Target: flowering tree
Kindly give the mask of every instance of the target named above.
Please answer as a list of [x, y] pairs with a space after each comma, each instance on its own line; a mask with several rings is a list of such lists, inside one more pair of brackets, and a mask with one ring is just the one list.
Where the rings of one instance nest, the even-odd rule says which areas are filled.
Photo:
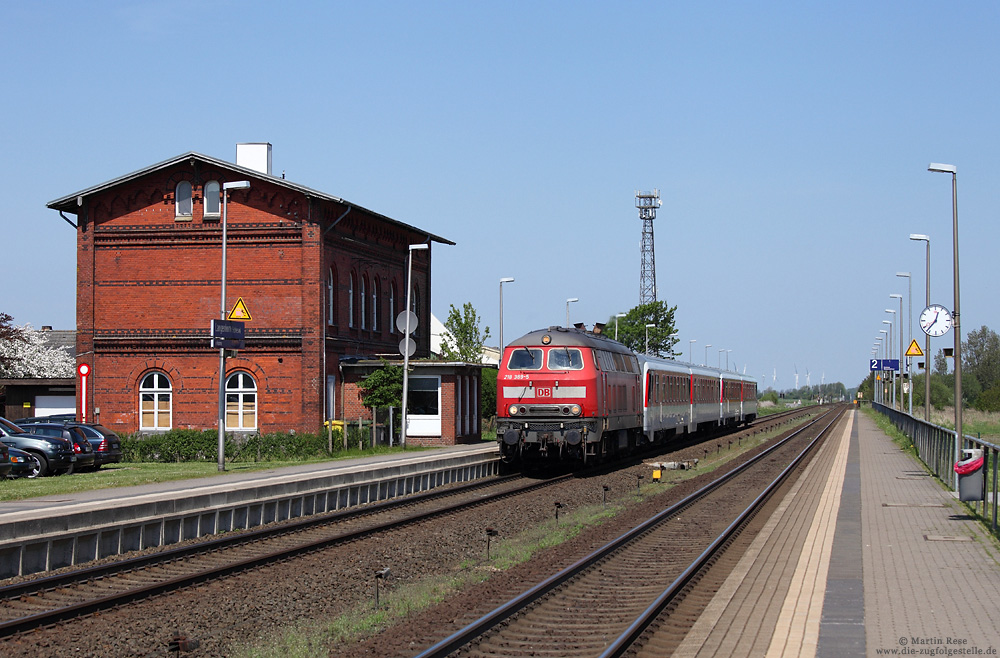
[[66, 378], [73, 377], [75, 373], [75, 361], [64, 349], [47, 346], [43, 332], [34, 330], [29, 323], [21, 327], [10, 325], [10, 315], [0, 314], [0, 378]]

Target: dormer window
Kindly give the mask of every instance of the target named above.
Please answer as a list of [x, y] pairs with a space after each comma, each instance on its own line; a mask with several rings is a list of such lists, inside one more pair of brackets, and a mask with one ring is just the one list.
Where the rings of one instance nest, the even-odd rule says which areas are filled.
[[175, 192], [175, 215], [179, 218], [189, 218], [193, 215], [192, 192], [192, 186], [190, 182], [186, 181], [182, 181], [177, 184]]
[[203, 190], [204, 200], [204, 215], [210, 217], [216, 217], [220, 216], [220, 186], [219, 182], [214, 180], [206, 183]]

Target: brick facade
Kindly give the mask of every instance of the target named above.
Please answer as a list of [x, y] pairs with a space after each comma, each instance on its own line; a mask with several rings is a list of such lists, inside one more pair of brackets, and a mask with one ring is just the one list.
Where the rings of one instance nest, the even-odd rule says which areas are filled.
[[[425, 242], [453, 243], [348, 202], [269, 175], [194, 153], [189, 153], [49, 203], [49, 207], [78, 217], [77, 360], [92, 367], [87, 403], [89, 417], [98, 409], [100, 422], [121, 433], [140, 431], [140, 385], [149, 373], [161, 373], [169, 382], [169, 426], [199, 429], [217, 427], [219, 351], [210, 347], [209, 321], [220, 317], [222, 217], [205, 214], [204, 188], [211, 182], [250, 180], [250, 189], [230, 190], [227, 215], [227, 311], [242, 297], [253, 319], [246, 323], [246, 347], [225, 362], [227, 379], [240, 372], [250, 376], [257, 392], [241, 398], [252, 412], [240, 416], [256, 432], [318, 432], [325, 417], [343, 418], [344, 406], [337, 391], [334, 412], [326, 411], [328, 377], [341, 388], [340, 360], [345, 357], [398, 354], [399, 335], [392, 319], [404, 307], [407, 245]], [[412, 275], [420, 326], [429, 327], [431, 250], [415, 251]], [[191, 215], [178, 216], [177, 185], [191, 183]], [[429, 332], [416, 333], [417, 355], [429, 355]]]

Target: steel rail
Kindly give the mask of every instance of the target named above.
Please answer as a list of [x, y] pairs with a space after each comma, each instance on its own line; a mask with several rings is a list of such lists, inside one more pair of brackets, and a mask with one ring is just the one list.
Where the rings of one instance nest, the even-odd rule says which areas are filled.
[[835, 416], [819, 433], [717, 538], [677, 577], [621, 635], [612, 642], [599, 658], [617, 658], [625, 653], [664, 609], [682, 590], [737, 533], [741, 527], [760, 509], [771, 495], [786, 480], [844, 413], [842, 408]]
[[[282, 561], [339, 544], [347, 543], [374, 534], [492, 502], [498, 498], [508, 497], [547, 487], [571, 478], [573, 474], [567, 474], [500, 493], [491, 498], [468, 501], [443, 508], [419, 513], [400, 519], [322, 539], [308, 542], [262, 555], [180, 576], [160, 582], [43, 612], [6, 621], [0, 623], [0, 638], [13, 635], [122, 605], [254, 568]], [[67, 584], [96, 579], [90, 574], [100, 568], [85, 569], [87, 577], [69, 581]], [[52, 585], [60, 576], [45, 579], [50, 586], [45, 591], [55, 589]], [[201, 549], [199, 553], [210, 552]], [[11, 590], [19, 586], [10, 586]], [[83, 572], [73, 572], [78, 575]]]
[[416, 658], [443, 658], [466, 645], [489, 630], [541, 598], [613, 552], [628, 544], [654, 526], [674, 516], [699, 499], [722, 486], [737, 475], [768, 456], [801, 433], [812, 427], [832, 414], [834, 418], [824, 432], [844, 411], [834, 409], [808, 423], [777, 443], [721, 477], [713, 481], [633, 528], [605, 545], [543, 581], [417, 655]]
[[517, 474], [484, 481], [479, 481], [446, 490], [434, 490], [416, 495], [400, 497], [377, 503], [305, 517], [278, 525], [259, 528], [149, 554], [127, 558], [106, 564], [80, 568], [66, 573], [42, 577], [0, 587], [0, 601], [65, 587], [83, 581], [96, 580], [127, 571], [136, 570], [260, 540], [297, 532], [326, 524], [337, 523], [394, 509], [460, 494], [517, 479]]

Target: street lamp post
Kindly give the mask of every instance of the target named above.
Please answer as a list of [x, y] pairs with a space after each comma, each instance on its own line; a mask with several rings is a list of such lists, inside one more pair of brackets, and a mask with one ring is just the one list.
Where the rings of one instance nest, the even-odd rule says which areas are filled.
[[566, 301], [566, 325], [565, 323], [566, 328], [570, 328], [570, 314], [569, 307], [570, 303], [578, 302], [580, 300], [577, 298], [568, 298]]
[[696, 341], [696, 339], [690, 339], [689, 342], [689, 362], [693, 363], [692, 352], [693, 345]]
[[[924, 367], [925, 381], [925, 403], [924, 407], [925, 415], [925, 421], [929, 423], [930, 395], [931, 355], [930, 350], [930, 335], [925, 333]], [[926, 280], [925, 307], [930, 305], [931, 301], [930, 292], [930, 240], [929, 236], [922, 234], [911, 234], [909, 237], [910, 240], [926, 242]]]
[[500, 315], [499, 324], [499, 339], [500, 343], [499, 358], [499, 362], [502, 364], [505, 345], [503, 338], [503, 332], [504, 328], [503, 319], [503, 283], [510, 283], [515, 281], [514, 277], [504, 277], [499, 280], [499, 311]]
[[618, 338], [618, 319], [622, 317], [625, 317], [627, 315], [624, 313], [617, 313], [615, 316], [615, 339], [617, 342]]
[[[895, 335], [891, 337], [889, 359], [896, 355], [898, 350], [901, 355], [901, 342], [902, 338], [901, 317], [897, 324], [897, 318], [896, 311], [892, 309], [885, 309], [885, 312], [892, 314], [892, 323], [890, 326], [890, 334], [895, 329]], [[898, 370], [893, 368], [892, 375], [893, 406], [894, 410], [897, 399], [896, 384], [899, 378], [898, 374]], [[900, 410], [902, 410], [902, 388], [900, 385], [899, 395], [898, 400], [899, 400]], [[897, 363], [897, 369], [900, 365], [901, 364]]]
[[[890, 361], [894, 353], [894, 341], [893, 328], [894, 322], [891, 320], [882, 320], [883, 324], [888, 324], [889, 328], [889, 333], [887, 353], [887, 357]], [[894, 409], [896, 404], [895, 371], [893, 368], [891, 377], [892, 381], [891, 388], [891, 402], [890, 406]], [[895, 310], [886, 309], [885, 312], [895, 314]]]
[[[899, 315], [897, 315], [898, 321], [897, 353], [898, 353], [900, 365], [900, 372], [905, 374], [906, 370], [904, 366], [903, 351], [902, 347], [904, 343], [904, 330], [902, 306], [902, 302], [903, 294], [889, 294], [890, 298], [899, 300]], [[901, 377], [899, 400], [900, 404], [900, 411], [904, 411], [904, 396], [903, 387], [907, 380], [907, 377]]]
[[[882, 357], [885, 358], [886, 350], [885, 350], [887, 342], [889, 332], [885, 329], [881, 329], [880, 332], [882, 334], [881, 339]], [[883, 387], [882, 392], [882, 402], [884, 405], [885, 397], [885, 391]], [[884, 378], [883, 382], [882, 386], [884, 386]]]
[[702, 366], [707, 366], [708, 350], [708, 349], [712, 347], [712, 344], [706, 344], [705, 347], [705, 357]]
[[410, 345], [411, 321], [412, 312], [411, 308], [412, 282], [412, 269], [413, 251], [427, 250], [430, 246], [426, 243], [408, 245], [408, 263], [407, 267], [406, 294], [405, 334], [403, 340], [404, 370], [402, 400], [402, 412], [401, 445], [405, 448], [407, 443], [408, 421], [408, 368], [411, 349]]
[[[952, 177], [953, 240], [953, 285], [954, 293], [953, 326], [954, 334], [955, 418], [956, 441], [955, 446], [955, 461], [959, 461], [961, 444], [964, 438], [962, 423], [962, 370], [961, 347], [960, 314], [959, 251], [958, 232], [957, 193], [957, 169], [954, 165], [931, 163], [928, 167], [928, 171], [942, 173], [950, 173]], [[958, 484], [956, 473], [956, 490]]]
[[[250, 181], [243, 180], [223, 183], [222, 188], [223, 199], [222, 232], [221, 292], [220, 305], [220, 320], [227, 320], [226, 299], [227, 261], [227, 213], [229, 190], [250, 188]], [[225, 348], [220, 347], [219, 358], [218, 413], [218, 458], [217, 467], [220, 472], [225, 470], [225, 386]]]
[[[908, 291], [907, 296], [908, 304], [907, 323], [908, 321], [907, 332], [908, 339], [912, 342], [914, 340], [912, 332], [912, 277], [910, 272], [897, 272], [896, 277], [906, 277], [908, 281]], [[908, 412], [911, 417], [913, 413], [912, 404], [914, 385], [911, 363], [911, 356], [906, 356], [906, 364], [907, 380], [909, 384]]]
[[649, 342], [648, 337], [650, 328], [654, 328], [657, 326], [654, 324], [645, 324], [645, 354], [649, 355]]

